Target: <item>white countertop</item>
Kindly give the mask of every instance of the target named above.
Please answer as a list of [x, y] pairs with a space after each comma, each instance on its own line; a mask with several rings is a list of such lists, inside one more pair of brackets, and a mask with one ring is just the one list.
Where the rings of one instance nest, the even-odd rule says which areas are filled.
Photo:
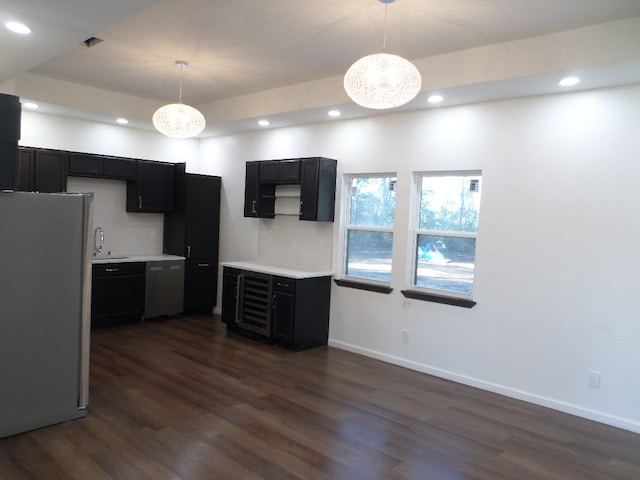
[[117, 263], [141, 262], [164, 261], [168, 261], [185, 260], [185, 257], [173, 255], [161, 254], [139, 255], [119, 255], [113, 254], [112, 256], [104, 255], [100, 255], [92, 258], [92, 264]]
[[305, 271], [292, 268], [282, 267], [259, 263], [246, 261], [236, 261], [234, 262], [221, 262], [221, 266], [245, 270], [290, 278], [299, 279], [319, 277], [332, 276], [334, 272], [326, 271]]

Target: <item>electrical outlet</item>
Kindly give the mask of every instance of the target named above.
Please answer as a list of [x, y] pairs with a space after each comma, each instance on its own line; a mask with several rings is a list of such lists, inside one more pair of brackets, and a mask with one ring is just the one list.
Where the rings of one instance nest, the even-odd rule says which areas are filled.
[[589, 372], [588, 381], [589, 386], [593, 388], [600, 388], [600, 372], [593, 370]]
[[401, 330], [401, 339], [402, 343], [409, 343], [409, 341], [410, 331], [405, 329]]
[[412, 301], [404, 299], [402, 303], [402, 308], [407, 309], [410, 307]]

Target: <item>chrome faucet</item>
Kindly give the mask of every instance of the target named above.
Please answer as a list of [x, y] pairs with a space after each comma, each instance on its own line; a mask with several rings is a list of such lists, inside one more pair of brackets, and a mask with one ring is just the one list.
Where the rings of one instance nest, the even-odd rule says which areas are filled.
[[99, 226], [95, 228], [94, 235], [94, 239], [93, 256], [95, 256], [102, 251], [104, 243], [104, 231], [102, 227]]

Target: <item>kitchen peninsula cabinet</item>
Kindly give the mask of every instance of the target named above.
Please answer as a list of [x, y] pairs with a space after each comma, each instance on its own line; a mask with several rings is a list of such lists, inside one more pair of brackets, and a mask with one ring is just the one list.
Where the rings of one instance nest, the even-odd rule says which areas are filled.
[[91, 327], [103, 326], [131, 321], [139, 321], [143, 318], [145, 303], [145, 272], [146, 264], [142, 262], [132, 262], [128, 263], [109, 263], [93, 264], [92, 273]]
[[163, 213], [172, 211], [173, 207], [174, 173], [174, 164], [143, 160], [137, 160], [137, 173], [136, 180], [127, 182], [127, 195], [126, 212], [132, 212], [155, 213]]
[[184, 311], [190, 313], [209, 313], [215, 308], [217, 293], [219, 229], [221, 177], [186, 173], [184, 164], [176, 164], [175, 169], [175, 210], [164, 215], [164, 253], [186, 257], [185, 272]]
[[33, 191], [45, 193], [50, 193], [65, 192], [67, 183], [66, 178], [67, 174], [68, 152], [64, 151], [27, 148], [19, 148], [19, 167], [18, 184], [16, 190], [25, 191]]
[[223, 269], [222, 321], [226, 324], [229, 331], [277, 344], [296, 351], [327, 345], [328, 337], [331, 281], [331, 272], [305, 272], [242, 262], [226, 262]]

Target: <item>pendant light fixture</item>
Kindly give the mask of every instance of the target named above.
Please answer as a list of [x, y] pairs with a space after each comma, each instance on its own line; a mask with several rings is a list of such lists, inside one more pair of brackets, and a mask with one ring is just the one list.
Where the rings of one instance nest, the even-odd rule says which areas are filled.
[[183, 68], [187, 67], [188, 63], [184, 61], [176, 61], [175, 63], [180, 69], [180, 82], [179, 103], [169, 104], [159, 108], [153, 115], [152, 120], [155, 127], [159, 132], [169, 137], [178, 138], [188, 138], [196, 136], [204, 130], [206, 123], [204, 116], [196, 109], [188, 105], [182, 103], [182, 78]]
[[344, 88], [349, 97], [356, 103], [364, 107], [372, 109], [386, 109], [398, 107], [407, 103], [414, 99], [421, 89], [421, 76], [417, 68], [409, 61], [399, 56], [386, 53], [386, 29], [388, 4], [392, 3], [396, 0], [378, 0], [385, 5], [384, 37], [382, 53], [368, 55], [356, 61], [347, 71], [344, 78]]

